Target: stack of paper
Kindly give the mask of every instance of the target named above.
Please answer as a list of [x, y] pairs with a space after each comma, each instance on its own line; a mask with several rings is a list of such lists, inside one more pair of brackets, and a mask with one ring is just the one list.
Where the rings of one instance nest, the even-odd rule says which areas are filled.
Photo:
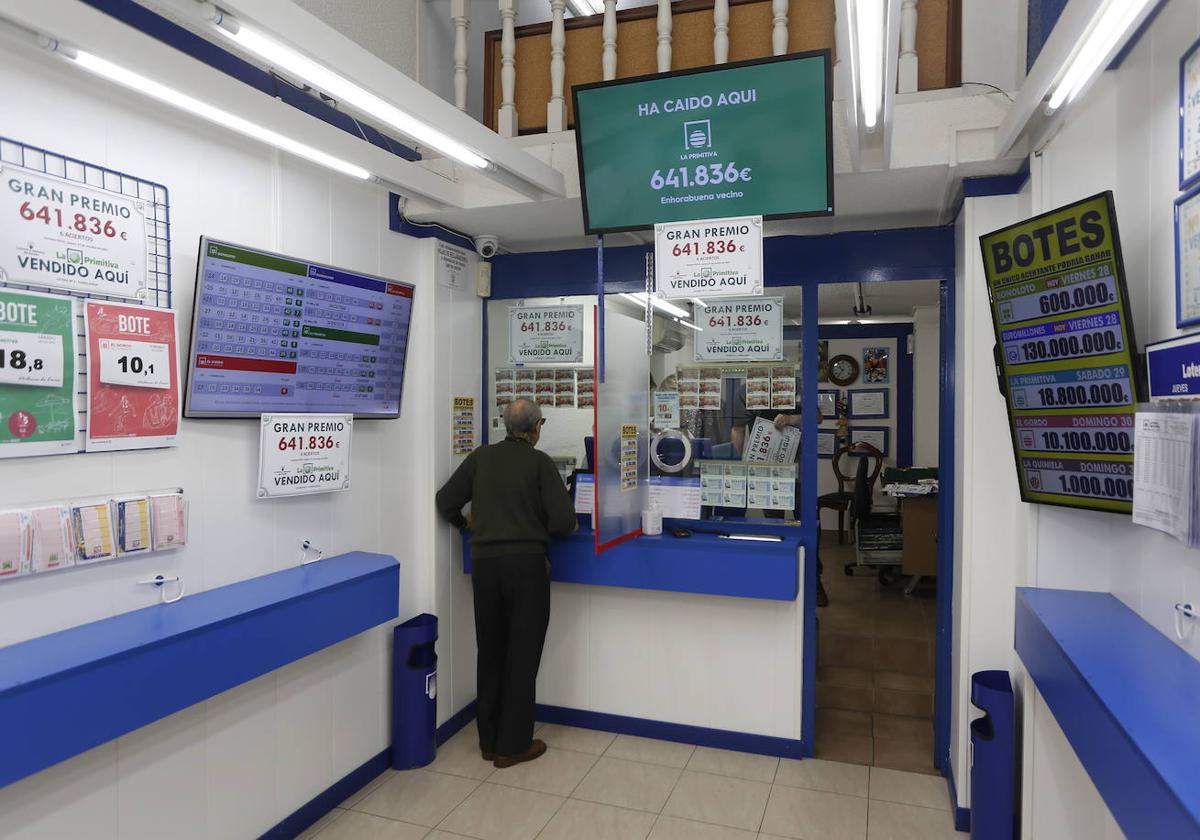
[[1136, 424], [1133, 500], [1133, 523], [1162, 531], [1193, 547], [1200, 546], [1200, 495], [1197, 440], [1200, 435], [1200, 414], [1137, 412]]

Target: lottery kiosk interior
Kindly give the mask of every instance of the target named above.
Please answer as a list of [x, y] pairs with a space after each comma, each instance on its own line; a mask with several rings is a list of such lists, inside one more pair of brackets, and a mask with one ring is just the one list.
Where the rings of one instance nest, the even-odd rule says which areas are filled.
[[[1190, 709], [1200, 685], [1197, 609], [1194, 373], [1200, 362], [1200, 80], [1200, 15], [1192, 2], [1067, 4], [1057, 24], [1030, 4], [884, 3], [879, 62], [861, 60], [862, 1], [782, 4], [757, 0], [598, 7], [551, 2], [549, 20], [513, 30], [517, 2], [397, 4], [276, 0], [12, 0], [0, 9], [0, 581], [0, 838], [351, 837], [378, 831], [491, 837], [498, 796], [524, 797], [520, 814], [558, 828], [586, 775], [673, 774], [646, 820], [708, 783], [698, 813], [762, 806], [741, 828], [774, 836], [842, 807], [861, 838], [914, 819], [926, 836], [1019, 821], [1024, 837], [1193, 836], [1200, 809], [1185, 757], [1200, 749]], [[473, 449], [502, 440], [506, 405], [531, 398], [545, 417], [540, 440], [572, 497], [580, 528], [549, 547], [552, 610], [537, 686], [537, 719], [552, 747], [548, 762], [492, 779], [472, 738], [477, 682], [470, 535], [439, 520], [433, 495]], [[1060, 95], [1053, 93], [1079, 55], [1104, 56]], [[1093, 31], [1117, 33], [1102, 51], [1086, 46]]]

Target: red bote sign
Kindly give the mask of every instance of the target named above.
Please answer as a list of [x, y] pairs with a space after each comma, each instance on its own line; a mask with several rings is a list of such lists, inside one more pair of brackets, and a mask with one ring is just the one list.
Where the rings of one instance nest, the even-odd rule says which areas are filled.
[[172, 311], [91, 300], [86, 307], [88, 386], [87, 451], [98, 451], [174, 446], [179, 423], [178, 366], [174, 315]]

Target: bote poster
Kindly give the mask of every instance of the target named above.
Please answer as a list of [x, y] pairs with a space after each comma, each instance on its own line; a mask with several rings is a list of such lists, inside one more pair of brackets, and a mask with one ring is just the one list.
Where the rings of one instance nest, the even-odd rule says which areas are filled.
[[90, 300], [86, 305], [85, 319], [88, 366], [88, 415], [86, 450], [104, 451], [174, 446], [179, 423], [178, 369], [174, 311]]
[[70, 453], [76, 451], [77, 384], [76, 379], [75, 302], [69, 298], [4, 289], [0, 291], [0, 457], [10, 457]]

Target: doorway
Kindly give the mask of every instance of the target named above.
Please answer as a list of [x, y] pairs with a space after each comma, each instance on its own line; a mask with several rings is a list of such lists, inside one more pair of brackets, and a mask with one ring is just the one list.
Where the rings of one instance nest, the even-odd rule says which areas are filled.
[[[818, 288], [818, 396], [822, 419], [818, 428], [818, 482], [822, 581], [827, 598], [818, 601], [814, 754], [817, 758], [934, 775], [940, 772], [935, 763], [935, 681], [939, 595], [938, 554], [939, 496], [920, 495], [938, 473], [942, 382], [943, 282], [938, 280], [865, 283], [826, 283]], [[884, 488], [912, 483], [911, 495], [897, 497]]]

